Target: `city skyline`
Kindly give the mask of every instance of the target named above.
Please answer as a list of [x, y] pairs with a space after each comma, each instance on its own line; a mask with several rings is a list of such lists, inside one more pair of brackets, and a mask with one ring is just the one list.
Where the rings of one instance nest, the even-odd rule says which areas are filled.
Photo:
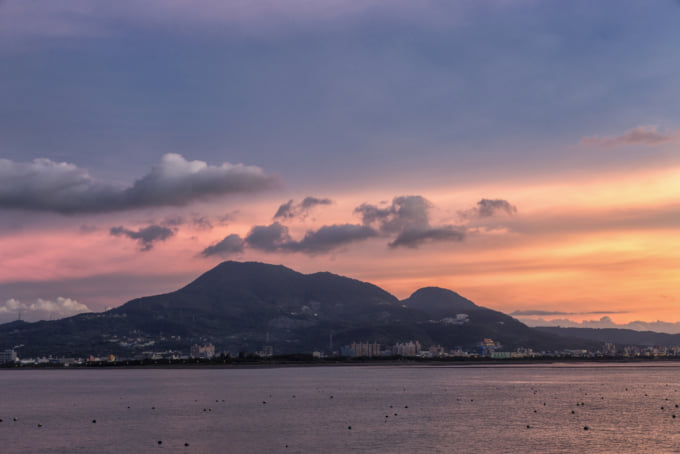
[[176, 290], [223, 260], [274, 262], [307, 273], [324, 270], [376, 284], [403, 300], [422, 286], [448, 287], [480, 305], [526, 319], [629, 322], [680, 322], [678, 309], [680, 200], [680, 99], [677, 2], [482, 2], [305, 2], [129, 2], [104, 3], [73, 0], [55, 3], [0, 2], [0, 92], [4, 101], [0, 109], [0, 322], [38, 314], [44, 318], [118, 306], [133, 298]]

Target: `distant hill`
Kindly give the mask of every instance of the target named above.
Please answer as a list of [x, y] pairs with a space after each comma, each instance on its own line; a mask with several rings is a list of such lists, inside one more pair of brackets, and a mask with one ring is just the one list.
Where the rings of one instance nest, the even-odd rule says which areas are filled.
[[550, 327], [537, 327], [536, 329], [545, 333], [603, 343], [610, 342], [621, 345], [653, 346], [657, 345], [661, 346], [680, 345], [680, 334], [674, 334], [660, 333], [649, 331], [638, 331], [627, 329], [603, 328], [572, 328]]
[[552, 333], [533, 329], [502, 313], [481, 307], [449, 290], [431, 287], [418, 290], [403, 302], [375, 285], [326, 272], [303, 274], [282, 266], [251, 262], [246, 263], [229, 261], [221, 264], [175, 292], [135, 299], [108, 312], [83, 314], [61, 320], [0, 325], [0, 349], [23, 344], [22, 353], [30, 356], [50, 354], [69, 355], [109, 354], [129, 355], [143, 351], [186, 350], [193, 343], [213, 342], [218, 351], [252, 352], [272, 344], [276, 353], [310, 352], [314, 350], [327, 350], [356, 341], [376, 341], [386, 345], [418, 339], [423, 345], [439, 344], [448, 349], [455, 347], [471, 348], [486, 337], [500, 342], [506, 350], [521, 346], [540, 350], [591, 345], [590, 341], [569, 339]]

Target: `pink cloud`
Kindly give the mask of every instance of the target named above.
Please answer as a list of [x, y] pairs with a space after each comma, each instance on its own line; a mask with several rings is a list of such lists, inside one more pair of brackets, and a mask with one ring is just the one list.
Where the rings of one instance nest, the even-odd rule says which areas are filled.
[[660, 132], [656, 125], [648, 125], [644, 126], [640, 125], [618, 136], [608, 137], [593, 136], [585, 137], [581, 140], [581, 144], [586, 145], [593, 145], [603, 147], [612, 147], [630, 145], [656, 146], [671, 143], [676, 143], [680, 142], [680, 131], [676, 131]]
[[143, 26], [169, 26], [176, 30], [191, 28], [206, 31], [224, 30], [259, 34], [291, 29], [296, 31], [301, 25], [322, 27], [339, 20], [351, 20], [377, 11], [431, 27], [447, 27], [460, 22], [467, 9], [466, 5], [454, 6], [457, 14], [442, 14], [436, 6], [404, 0], [396, 0], [388, 2], [381, 0], [327, 0], [321, 1], [299, 0], [280, 1], [276, 0], [251, 1], [247, 0], [224, 1], [218, 0], [147, 0], [143, 1], [121, 0], [114, 2], [93, 2], [86, 0], [66, 0], [58, 2], [28, 2], [20, 0], [0, 0], [0, 35], [57, 37], [82, 35], [86, 36], [116, 34], [121, 24], [130, 23]]

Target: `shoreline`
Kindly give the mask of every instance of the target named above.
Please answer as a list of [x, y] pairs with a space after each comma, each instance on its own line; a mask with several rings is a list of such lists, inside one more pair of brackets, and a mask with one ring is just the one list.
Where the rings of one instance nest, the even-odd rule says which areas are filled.
[[482, 368], [528, 368], [532, 367], [553, 368], [638, 367], [680, 367], [680, 358], [657, 358], [564, 358], [491, 360], [487, 359], [437, 360], [396, 359], [374, 360], [280, 360], [241, 361], [235, 360], [190, 362], [178, 360], [150, 360], [132, 364], [128, 362], [109, 362], [77, 364], [46, 364], [30, 365], [10, 364], [0, 365], [0, 371], [7, 370], [57, 370], [136, 369], [148, 370], [159, 369], [183, 369], [187, 370], [210, 369], [263, 369], [325, 367], [397, 367]]

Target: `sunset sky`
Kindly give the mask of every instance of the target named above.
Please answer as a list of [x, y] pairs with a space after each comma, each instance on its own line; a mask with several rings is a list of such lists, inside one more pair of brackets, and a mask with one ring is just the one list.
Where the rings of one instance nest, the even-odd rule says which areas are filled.
[[85, 310], [101, 311], [137, 297], [176, 290], [225, 259], [281, 264], [302, 272], [327, 271], [374, 283], [402, 299], [423, 286], [447, 287], [483, 306], [509, 313], [524, 321], [562, 319], [561, 324], [604, 319], [601, 323], [680, 322], [680, 2], [507, 0], [471, 1], [236, 0], [0, 1], [0, 320], [56, 318]]

